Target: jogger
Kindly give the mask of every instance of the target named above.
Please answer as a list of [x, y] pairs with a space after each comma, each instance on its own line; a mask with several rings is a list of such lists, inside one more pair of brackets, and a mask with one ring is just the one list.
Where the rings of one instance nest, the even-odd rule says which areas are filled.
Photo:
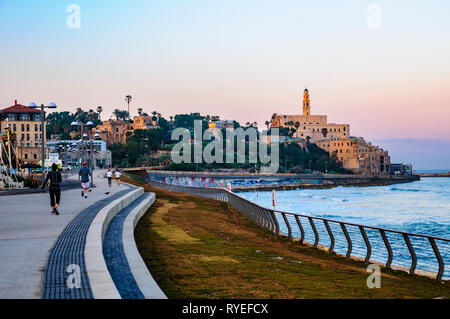
[[60, 171], [58, 171], [58, 167], [56, 163], [52, 164], [52, 170], [48, 173], [44, 182], [42, 186], [42, 190], [44, 190], [44, 188], [47, 182], [50, 181], [49, 191], [50, 197], [50, 201], [52, 209], [52, 214], [59, 215], [59, 212], [57, 208], [59, 207], [61, 194], [60, 185], [62, 181], [62, 177]]
[[107, 173], [108, 185], [110, 187], [111, 187], [112, 179], [113, 174], [112, 173], [110, 168], [109, 168]]
[[89, 191], [90, 184], [89, 183], [89, 177], [92, 175], [90, 170], [87, 166], [87, 162], [83, 162], [83, 167], [80, 169], [79, 174], [81, 181], [81, 187], [82, 189], [81, 196], [85, 198], [89, 197], [87, 195]]

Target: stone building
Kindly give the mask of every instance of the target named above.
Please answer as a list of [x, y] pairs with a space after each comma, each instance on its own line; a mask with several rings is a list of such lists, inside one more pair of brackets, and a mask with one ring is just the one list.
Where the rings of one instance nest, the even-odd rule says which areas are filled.
[[[38, 109], [30, 108], [24, 105], [18, 104], [16, 99], [14, 105], [0, 110], [0, 131], [4, 131], [7, 126], [16, 137], [16, 147], [14, 151], [20, 164], [36, 164], [41, 161], [42, 153], [41, 147], [42, 143], [42, 138], [44, 138], [44, 146], [47, 138], [42, 134], [43, 130], [41, 123], [41, 111]], [[47, 157], [49, 153], [48, 148], [45, 148], [45, 156]], [[45, 121], [44, 123], [44, 131], [45, 129]]]
[[350, 134], [350, 128], [349, 124], [341, 124], [327, 123], [327, 115], [311, 115], [311, 106], [310, 102], [309, 91], [305, 88], [303, 96], [303, 115], [282, 115], [275, 113], [272, 118], [271, 127], [283, 127], [294, 128], [297, 132], [292, 136], [311, 140], [309, 141], [314, 143], [324, 138], [347, 138]]
[[154, 129], [159, 127], [155, 121], [153, 121], [152, 116], [143, 116], [135, 116], [132, 123], [126, 122], [122, 120], [109, 120], [104, 122], [93, 129], [94, 134], [97, 133], [99, 134], [99, 138], [106, 141], [107, 145], [118, 143], [126, 143], [127, 134], [128, 132], [132, 133], [134, 130], [141, 129]]
[[275, 128], [279, 126], [296, 130], [291, 139], [302, 139], [316, 144], [321, 148], [327, 151], [330, 156], [334, 156], [337, 161], [341, 163], [343, 168], [347, 169], [359, 174], [368, 175], [390, 175], [390, 159], [388, 152], [367, 142], [361, 137], [354, 137], [350, 136], [350, 124], [341, 124], [327, 123], [327, 115], [312, 115], [310, 102], [309, 91], [305, 88], [303, 95], [302, 115], [283, 115], [275, 113], [272, 118], [271, 126]]
[[319, 147], [329, 152], [330, 156], [335, 157], [340, 163], [341, 161], [343, 167], [356, 173], [364, 175], [390, 175], [390, 159], [388, 152], [376, 146], [373, 146], [370, 142], [366, 142], [362, 137], [351, 137], [342, 139], [338, 138], [332, 139], [322, 139], [316, 143]]
[[100, 138], [105, 141], [108, 145], [116, 143], [126, 143], [126, 132], [133, 132], [134, 130], [132, 123], [128, 123], [122, 120], [108, 120], [99, 125], [94, 129], [94, 133], [98, 133]]

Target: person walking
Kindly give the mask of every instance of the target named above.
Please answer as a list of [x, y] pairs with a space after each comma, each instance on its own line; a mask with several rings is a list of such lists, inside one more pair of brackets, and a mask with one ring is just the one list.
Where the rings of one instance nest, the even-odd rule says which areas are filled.
[[115, 176], [117, 184], [118, 185], [120, 185], [120, 181], [121, 173], [117, 168], [115, 172]]
[[81, 181], [81, 187], [82, 189], [81, 196], [85, 198], [88, 198], [87, 193], [88, 195], [90, 185], [89, 182], [89, 178], [92, 174], [90, 169], [87, 167], [87, 163], [85, 162], [83, 162], [83, 167], [80, 169], [79, 174]]
[[108, 182], [108, 186], [111, 187], [113, 173], [112, 173], [110, 168], [109, 167], [106, 175], [107, 175]]
[[55, 215], [59, 215], [58, 206], [59, 208], [61, 194], [60, 185], [62, 181], [62, 177], [57, 164], [53, 163], [51, 168], [52, 168], [50, 172], [47, 175], [42, 187], [43, 192], [44, 188], [47, 182], [50, 181], [49, 191], [50, 197], [50, 203], [52, 210], [51, 214]]

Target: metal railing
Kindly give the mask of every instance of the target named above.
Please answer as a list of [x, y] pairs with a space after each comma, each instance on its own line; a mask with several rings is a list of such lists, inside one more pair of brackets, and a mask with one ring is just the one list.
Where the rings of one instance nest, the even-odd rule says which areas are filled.
[[167, 184], [154, 181], [141, 177], [142, 180], [151, 186], [177, 192], [181, 192], [226, 202], [261, 227], [277, 235], [282, 235], [292, 238], [298, 238], [301, 244], [310, 243], [314, 248], [325, 247], [328, 252], [342, 254], [348, 259], [352, 257], [361, 257], [367, 262], [380, 262], [385, 260], [384, 264], [387, 269], [399, 269], [408, 270], [410, 274], [433, 275], [437, 280], [450, 279], [450, 239], [406, 232], [371, 226], [363, 225], [317, 217], [269, 209], [254, 203], [234, 193], [222, 188], [205, 188]]

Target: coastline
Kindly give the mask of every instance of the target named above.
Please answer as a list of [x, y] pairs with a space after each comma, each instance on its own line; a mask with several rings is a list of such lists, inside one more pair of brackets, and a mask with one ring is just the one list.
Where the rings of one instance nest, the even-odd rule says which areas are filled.
[[420, 177], [411, 176], [411, 178], [403, 179], [379, 179], [381, 180], [374, 179], [371, 181], [356, 182], [350, 181], [351, 182], [346, 181], [342, 183], [338, 183], [314, 184], [289, 184], [267, 185], [234, 186], [232, 186], [232, 192], [244, 192], [261, 191], [284, 190], [307, 189], [328, 189], [335, 188], [340, 186], [347, 187], [361, 187], [382, 186], [386, 186], [390, 185], [408, 183], [420, 180]]

